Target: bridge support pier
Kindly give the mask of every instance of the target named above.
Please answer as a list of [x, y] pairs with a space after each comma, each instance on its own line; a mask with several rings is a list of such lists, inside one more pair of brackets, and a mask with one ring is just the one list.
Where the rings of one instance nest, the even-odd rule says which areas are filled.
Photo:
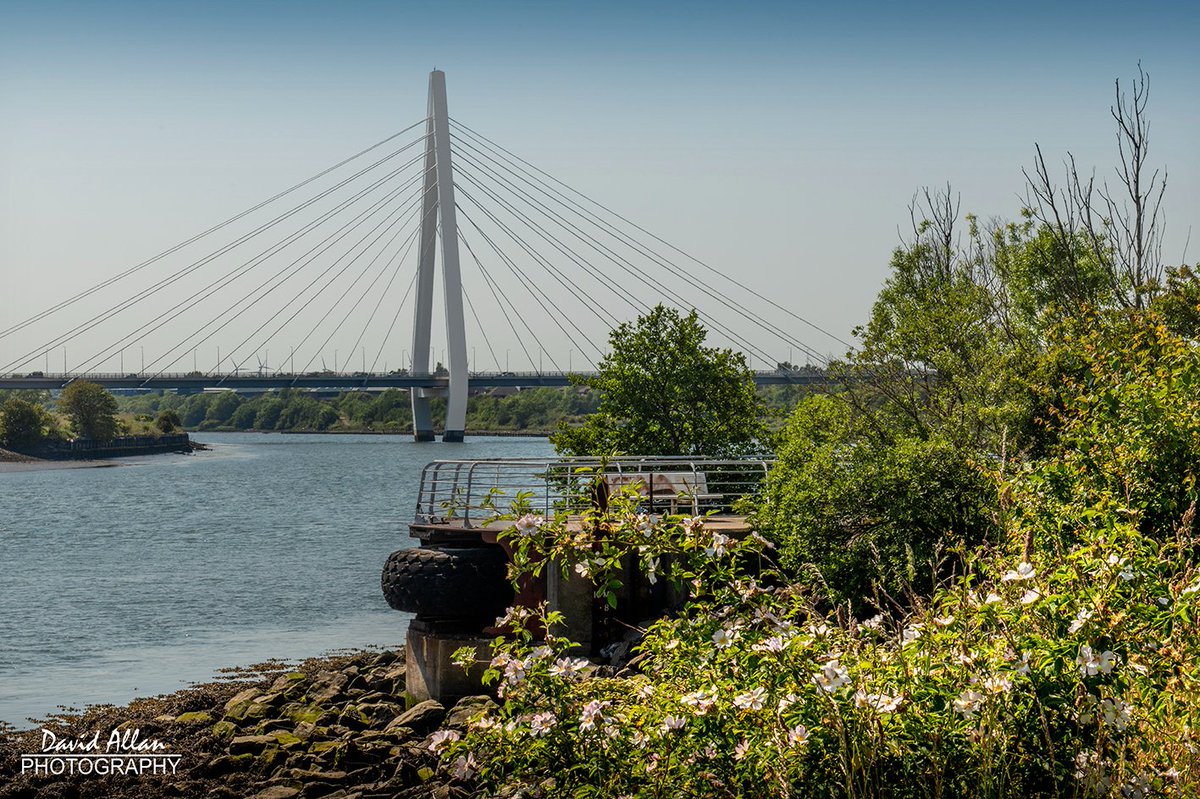
[[[414, 325], [412, 374], [430, 373], [430, 346], [436, 245], [440, 237], [449, 375], [445, 427], [442, 440], [449, 442], [463, 442], [469, 379], [464, 315], [445, 79], [444, 72], [434, 70], [430, 75], [422, 218]], [[415, 441], [431, 441], [435, 438], [430, 405], [430, 391], [413, 390], [412, 397]]]

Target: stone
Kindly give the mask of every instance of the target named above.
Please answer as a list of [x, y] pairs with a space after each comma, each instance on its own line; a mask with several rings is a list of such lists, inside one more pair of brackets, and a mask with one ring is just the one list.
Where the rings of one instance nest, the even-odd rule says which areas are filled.
[[187, 712], [175, 717], [174, 722], [188, 726], [208, 724], [212, 721], [212, 715], [204, 711]]
[[300, 790], [296, 788], [282, 785], [276, 785], [267, 788], [253, 795], [250, 799], [292, 799], [300, 794]]
[[304, 742], [301, 738], [286, 731], [276, 731], [270, 734], [278, 743], [282, 747], [286, 749], [295, 747], [300, 745]]
[[490, 696], [482, 695], [464, 697], [456, 703], [447, 716], [443, 726], [460, 730], [466, 729], [469, 722], [485, 713], [498, 709], [498, 705]]
[[224, 707], [227, 712], [235, 706], [253, 699], [260, 695], [261, 691], [257, 688], [251, 687], [244, 690], [236, 694], [226, 703]]
[[215, 776], [246, 770], [254, 762], [254, 754], [245, 753], [236, 755], [221, 755], [208, 762], [203, 769], [205, 773]]
[[307, 694], [312, 701], [317, 703], [329, 701], [340, 695], [348, 680], [348, 676], [344, 673], [324, 671], [318, 673], [312, 686]]
[[328, 782], [335, 783], [344, 780], [347, 776], [346, 772], [337, 770], [317, 770], [294, 768], [287, 771], [286, 776], [299, 780], [305, 783], [312, 782]]
[[321, 708], [300, 703], [293, 703], [285, 706], [282, 710], [282, 715], [298, 724], [306, 722], [313, 724], [318, 724], [327, 711]]
[[244, 725], [248, 722], [256, 722], [266, 718], [270, 709], [267, 705], [258, 703], [251, 699], [247, 699], [233, 705], [226, 705], [226, 719]]
[[264, 749], [268, 746], [276, 744], [276, 738], [272, 735], [267, 735], [252, 735], [235, 737], [230, 743], [229, 750], [231, 754], [250, 753], [257, 753]]
[[238, 726], [230, 721], [222, 720], [213, 725], [212, 730], [212, 735], [216, 738], [221, 739], [232, 738], [238, 733]]
[[408, 710], [395, 717], [384, 730], [390, 730], [396, 727], [409, 727], [419, 732], [426, 732], [430, 731], [439, 725], [445, 717], [445, 707], [438, 701], [430, 699], [418, 703]]

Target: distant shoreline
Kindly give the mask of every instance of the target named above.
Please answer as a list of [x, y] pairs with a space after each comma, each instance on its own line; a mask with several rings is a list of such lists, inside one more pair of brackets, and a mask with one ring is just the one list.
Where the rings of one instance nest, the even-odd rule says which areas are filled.
[[[288, 435], [349, 435], [412, 436], [412, 431], [374, 430], [302, 430], [298, 429], [286, 430], [270, 430], [248, 429], [242, 430], [220, 429], [188, 430], [189, 434], [220, 433], [248, 433], [269, 434], [274, 433]], [[510, 430], [488, 431], [467, 430], [464, 435], [479, 437], [515, 437], [546, 438], [551, 435], [553, 431], [516, 431]]]

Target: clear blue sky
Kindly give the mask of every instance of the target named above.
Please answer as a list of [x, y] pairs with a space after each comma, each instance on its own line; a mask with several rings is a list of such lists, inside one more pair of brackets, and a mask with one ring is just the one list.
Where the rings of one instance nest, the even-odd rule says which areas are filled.
[[[451, 115], [666, 239], [742, 280], [843, 339], [864, 320], [907, 218], [906, 204], [921, 186], [952, 184], [967, 209], [984, 217], [1016, 215], [1035, 142], [1055, 161], [1067, 152], [1107, 176], [1116, 155], [1109, 113], [1114, 79], [1132, 77], [1139, 61], [1151, 75], [1152, 162], [1168, 169], [1166, 257], [1177, 262], [1200, 211], [1200, 63], [1200, 11], [1185, 3], [900, 3], [234, 2], [4, 2], [0, 11], [0, 329], [70, 294], [71, 287], [104, 279], [424, 116], [427, 74], [434, 66], [447, 71]], [[3, 363], [87, 317], [84, 304], [0, 342]], [[497, 350], [509, 350], [516, 369], [518, 344], [480, 283], [469, 289]], [[842, 346], [777, 314], [770, 318], [822, 353], [839, 354]], [[545, 326], [539, 336], [561, 365], [580, 354]], [[114, 329], [66, 345], [72, 363], [113, 336]], [[385, 357], [398, 364], [411, 332], [403, 319]], [[138, 348], [161, 349], [158, 341], [131, 342], [123, 366], [136, 365]], [[254, 327], [241, 319], [228, 328], [232, 342]], [[355, 336], [337, 335], [328, 344], [344, 354]], [[198, 355], [212, 366], [214, 338]], [[484, 369], [483, 342], [468, 328]], [[1187, 258], [1200, 258], [1200, 229]], [[736, 315], [726, 323], [753, 337]], [[289, 346], [280, 338], [270, 360]]]

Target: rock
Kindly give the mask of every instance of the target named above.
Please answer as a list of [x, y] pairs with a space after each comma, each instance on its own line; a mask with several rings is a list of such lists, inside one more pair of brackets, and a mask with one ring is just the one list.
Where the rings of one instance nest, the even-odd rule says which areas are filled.
[[316, 725], [327, 712], [321, 708], [301, 703], [292, 703], [285, 706], [282, 710], [282, 715], [287, 718], [298, 724], [306, 722]]
[[248, 769], [254, 763], [254, 757], [251, 753], [235, 755], [221, 755], [208, 762], [203, 768], [204, 773], [214, 776], [219, 776]]
[[204, 711], [194, 711], [184, 713], [174, 718], [174, 722], [189, 726], [205, 724], [209, 724], [212, 720], [212, 715]]
[[286, 758], [286, 754], [279, 747], [271, 746], [264, 750], [256, 759], [256, 767], [259, 772], [265, 774], [269, 774], [275, 771], [283, 762]]
[[443, 726], [464, 731], [472, 719], [499, 708], [490, 696], [480, 695], [465, 697], [457, 702], [447, 716]]
[[292, 672], [280, 676], [275, 681], [270, 688], [270, 692], [287, 695], [289, 698], [301, 689], [308, 676], [302, 672]]
[[229, 745], [229, 750], [231, 754], [249, 753], [257, 753], [268, 746], [276, 744], [276, 739], [274, 735], [256, 735], [240, 736], [233, 738]]
[[227, 712], [235, 706], [253, 699], [261, 694], [260, 689], [252, 687], [244, 690], [236, 694], [225, 704], [224, 708]]
[[256, 722], [266, 718], [270, 709], [267, 705], [258, 703], [252, 699], [247, 699], [235, 704], [226, 706], [226, 714], [225, 718], [244, 726], [249, 722]]
[[307, 769], [293, 768], [286, 771], [286, 776], [299, 780], [304, 783], [315, 782], [327, 782], [334, 783], [339, 782], [345, 779], [347, 775], [345, 771], [331, 770], [311, 770]]
[[316, 703], [327, 702], [340, 695], [348, 680], [348, 676], [340, 672], [323, 671], [317, 674], [311, 687], [308, 692], [309, 698]]
[[286, 731], [276, 731], [271, 734], [282, 748], [289, 749], [300, 745], [304, 742], [301, 738]]
[[296, 788], [282, 785], [275, 785], [267, 788], [253, 795], [250, 799], [292, 799], [300, 794], [300, 790]]
[[220, 739], [232, 738], [237, 734], [238, 730], [237, 725], [229, 721], [222, 720], [213, 725], [211, 733], [214, 737]]
[[430, 731], [441, 723], [445, 715], [445, 706], [433, 699], [423, 701], [397, 716], [386, 726], [385, 731], [389, 731], [396, 727], [409, 727], [416, 731], [424, 733]]

